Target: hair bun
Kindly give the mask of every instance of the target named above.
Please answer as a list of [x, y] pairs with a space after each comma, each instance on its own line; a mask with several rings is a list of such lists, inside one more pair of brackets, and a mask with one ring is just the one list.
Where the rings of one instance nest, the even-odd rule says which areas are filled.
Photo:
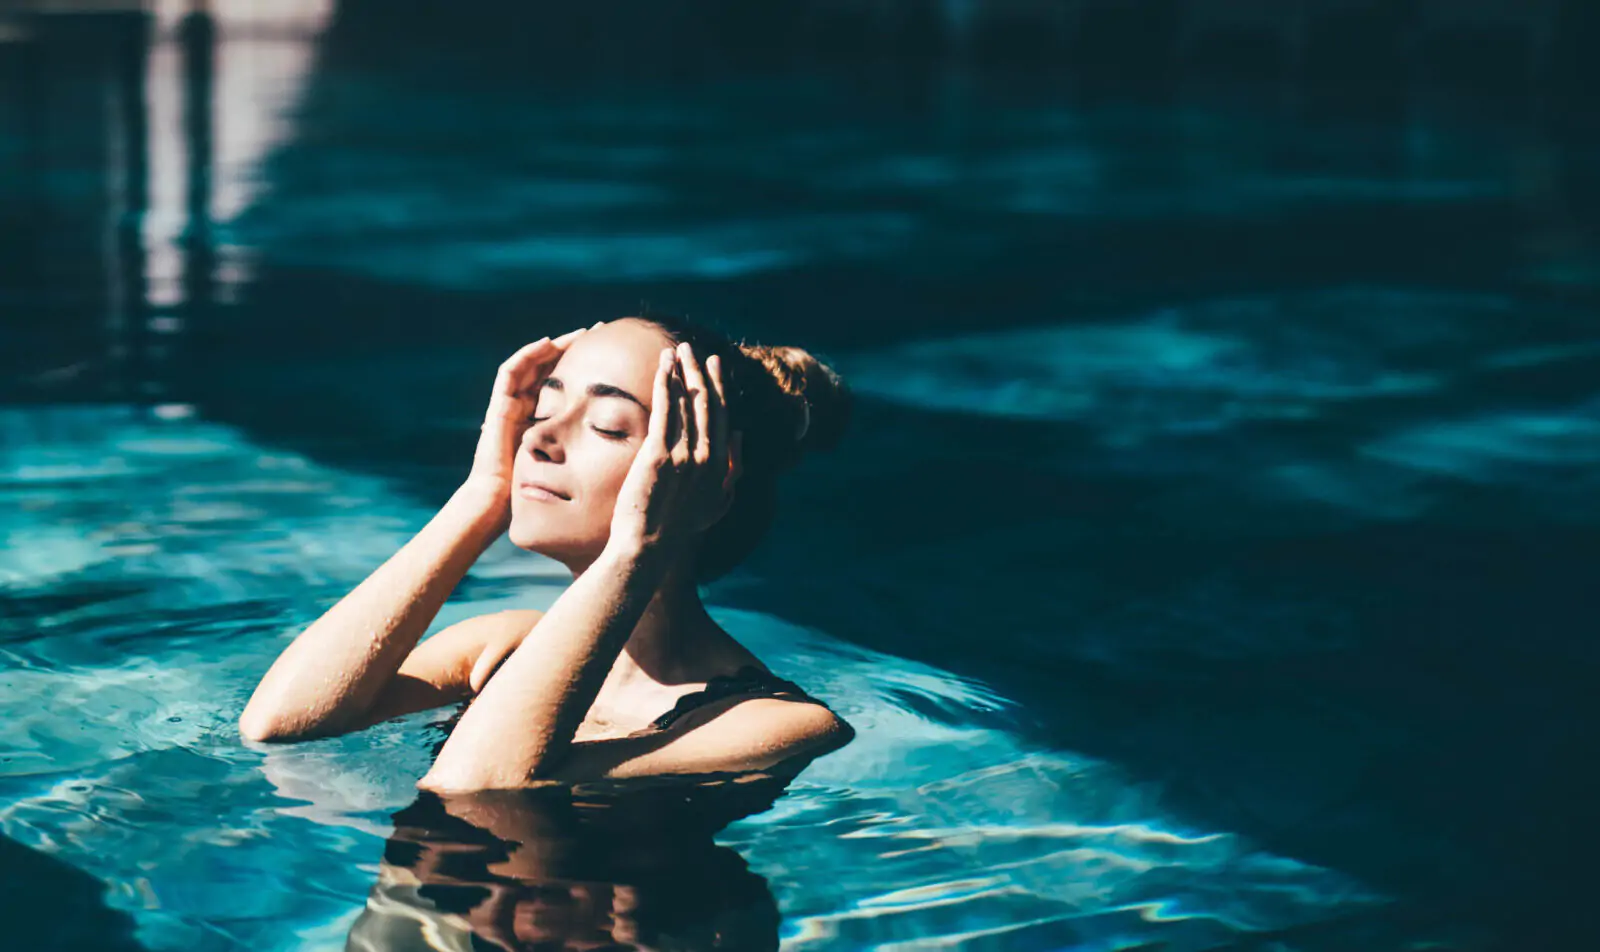
[[850, 409], [850, 393], [840, 376], [830, 367], [802, 348], [790, 346], [739, 345], [744, 352], [764, 366], [786, 398], [791, 411], [795, 444], [800, 451], [827, 450], [837, 445], [845, 429]]

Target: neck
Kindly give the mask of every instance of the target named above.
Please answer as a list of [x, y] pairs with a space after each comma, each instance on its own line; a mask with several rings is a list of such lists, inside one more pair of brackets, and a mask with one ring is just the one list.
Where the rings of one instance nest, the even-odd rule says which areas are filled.
[[[719, 630], [704, 608], [696, 584], [677, 566], [663, 579], [613, 665], [613, 680], [625, 684], [641, 677], [663, 684], [673, 684], [695, 679], [694, 660], [703, 654], [713, 632]], [[574, 579], [589, 569], [587, 565], [574, 571]]]

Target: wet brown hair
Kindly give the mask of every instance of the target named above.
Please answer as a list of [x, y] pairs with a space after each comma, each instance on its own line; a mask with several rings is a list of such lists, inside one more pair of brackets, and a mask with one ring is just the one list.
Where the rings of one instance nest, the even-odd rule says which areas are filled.
[[735, 485], [733, 503], [719, 521], [707, 531], [698, 551], [693, 576], [701, 584], [719, 578], [741, 562], [763, 538], [776, 513], [778, 478], [811, 451], [832, 449], [843, 435], [850, 414], [851, 396], [846, 384], [832, 368], [801, 347], [771, 346], [732, 339], [719, 329], [678, 316], [647, 311], [629, 318], [654, 325], [675, 343], [688, 343], [702, 362], [714, 354], [721, 358], [730, 432], [742, 432], [742, 472]]

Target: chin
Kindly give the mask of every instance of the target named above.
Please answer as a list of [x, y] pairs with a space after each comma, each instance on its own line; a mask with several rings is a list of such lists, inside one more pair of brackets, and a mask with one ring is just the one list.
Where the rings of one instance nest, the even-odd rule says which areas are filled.
[[605, 539], [572, 538], [566, 535], [556, 535], [536, 524], [520, 523], [514, 519], [507, 534], [510, 541], [520, 548], [568, 564], [578, 561], [592, 560], [592, 555], [604, 549]]
[[554, 550], [560, 546], [560, 540], [534, 526], [520, 526], [514, 521], [509, 528], [507, 535], [511, 542], [520, 548], [541, 554], [553, 554]]

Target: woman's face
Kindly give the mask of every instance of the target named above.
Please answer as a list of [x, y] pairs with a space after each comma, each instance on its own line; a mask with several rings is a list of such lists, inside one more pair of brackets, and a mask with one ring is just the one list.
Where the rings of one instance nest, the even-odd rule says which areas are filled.
[[574, 339], [544, 382], [531, 423], [520, 442], [515, 460], [509, 535], [514, 544], [577, 567], [599, 556], [608, 540], [613, 511], [624, 480], [646, 434], [655, 375], [661, 350], [674, 345], [661, 330], [646, 322], [624, 318], [587, 331]]

